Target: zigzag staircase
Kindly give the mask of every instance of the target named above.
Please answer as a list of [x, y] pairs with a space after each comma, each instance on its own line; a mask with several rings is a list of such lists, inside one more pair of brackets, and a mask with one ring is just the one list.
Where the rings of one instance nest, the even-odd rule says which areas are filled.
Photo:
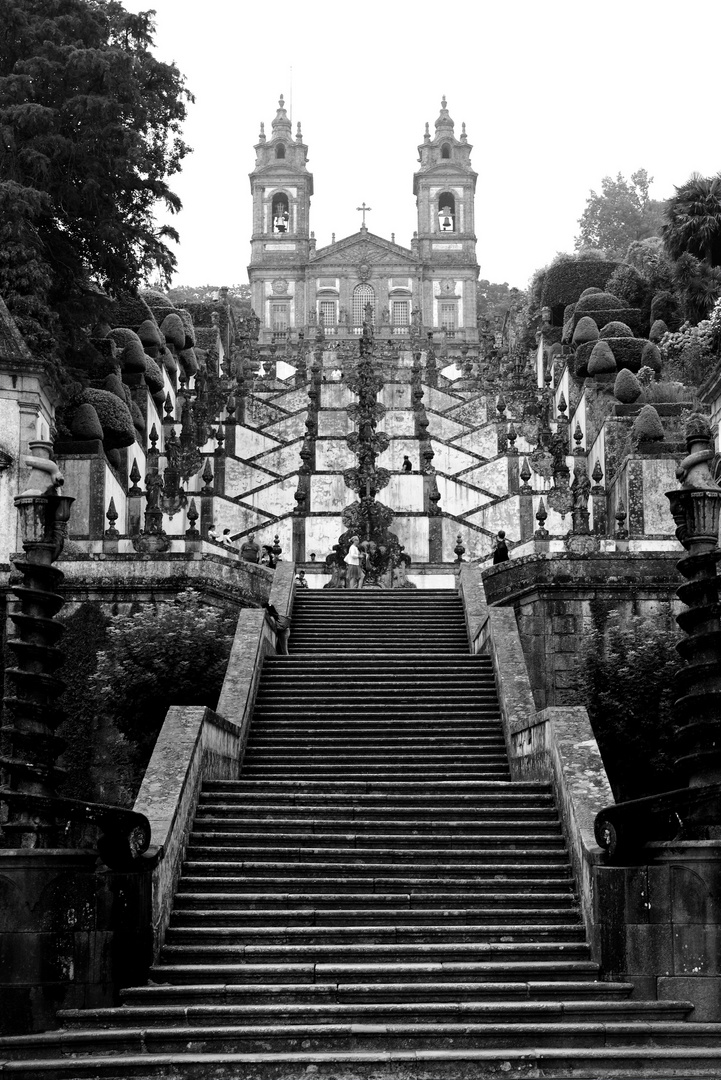
[[162, 957], [148, 985], [126, 989], [119, 1008], [63, 1012], [59, 1032], [0, 1041], [2, 1076], [81, 1080], [170, 1077], [294, 1080], [316, 1073], [331, 1080], [485, 1080], [490, 1077], [716, 1079], [721, 1075], [720, 1025], [692, 1023], [688, 1003], [637, 1001], [630, 985], [603, 981], [589, 954], [557, 812], [547, 785], [510, 781], [489, 659], [469, 655], [460, 600], [451, 591], [384, 592], [379, 591], [301, 593], [295, 602], [291, 656], [267, 659], [240, 780], [205, 784]]

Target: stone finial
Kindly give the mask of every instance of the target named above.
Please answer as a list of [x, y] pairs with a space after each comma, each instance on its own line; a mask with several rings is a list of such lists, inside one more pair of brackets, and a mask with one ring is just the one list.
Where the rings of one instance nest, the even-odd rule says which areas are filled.
[[615, 537], [619, 540], [627, 540], [629, 535], [625, 525], [627, 513], [624, 501], [621, 497], [618, 503], [616, 512], [614, 516], [616, 521]]
[[199, 517], [199, 515], [194, 498], [191, 498], [187, 513], [187, 517], [189, 525], [185, 532], [186, 539], [200, 539], [200, 535], [196, 523]]
[[547, 519], [547, 513], [543, 498], [541, 497], [535, 516], [538, 523], [538, 527], [534, 533], [534, 539], [543, 541], [547, 541], [551, 535], [545, 527], [545, 522]]
[[138, 467], [137, 459], [134, 456], [132, 465], [129, 474], [131, 485], [128, 491], [128, 496], [140, 496], [142, 493], [138, 483], [142, 477]]
[[532, 475], [527, 457], [524, 457], [521, 469], [519, 475], [522, 483], [521, 491], [529, 491], [531, 490], [528, 482]]
[[599, 459], [596, 460], [591, 476], [595, 486], [598, 487], [600, 486], [604, 476]]
[[456, 562], [460, 565], [463, 561], [463, 556], [466, 550], [466, 549], [462, 542], [462, 535], [460, 532], [457, 536], [457, 542], [454, 551], [456, 555]]
[[104, 534], [105, 538], [113, 540], [117, 540], [120, 534], [115, 525], [119, 515], [118, 514], [112, 495], [105, 515], [109, 525]]

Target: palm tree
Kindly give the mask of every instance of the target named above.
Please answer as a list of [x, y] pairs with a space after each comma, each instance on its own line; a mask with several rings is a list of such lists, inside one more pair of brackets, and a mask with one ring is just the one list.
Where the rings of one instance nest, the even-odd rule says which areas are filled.
[[695, 172], [686, 183], [676, 188], [676, 193], [669, 201], [666, 208], [666, 222], [662, 230], [663, 240], [669, 254], [674, 260], [687, 252], [712, 266], [721, 266], [721, 172], [708, 179]]

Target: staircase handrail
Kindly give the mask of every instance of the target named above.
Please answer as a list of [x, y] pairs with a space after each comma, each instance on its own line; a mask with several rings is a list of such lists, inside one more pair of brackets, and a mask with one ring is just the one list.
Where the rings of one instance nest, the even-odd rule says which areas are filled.
[[611, 789], [586, 709], [581, 706], [550, 707], [537, 711], [513, 607], [486, 606], [480, 568], [469, 566], [461, 570], [460, 589], [466, 608], [472, 652], [490, 654], [496, 679], [504, 736], [513, 780], [537, 780], [550, 783], [553, 788], [579, 891], [582, 915], [594, 951], [598, 951], [595, 901], [594, 870], [605, 858], [594, 837], [595, 815], [614, 801]]
[[[203, 782], [207, 780], [238, 779], [264, 656], [275, 654], [277, 643], [276, 631], [263, 608], [243, 608], [240, 613], [216, 712], [203, 706], [172, 706], [167, 712], [133, 808], [136, 814], [144, 815], [150, 825], [150, 843], [138, 863], [149, 865], [152, 871], [152, 949], [154, 962], [158, 959], [169, 921], [174, 897]], [[293, 603], [295, 568], [292, 563], [282, 562], [275, 569], [270, 601], [279, 613], [289, 619]]]

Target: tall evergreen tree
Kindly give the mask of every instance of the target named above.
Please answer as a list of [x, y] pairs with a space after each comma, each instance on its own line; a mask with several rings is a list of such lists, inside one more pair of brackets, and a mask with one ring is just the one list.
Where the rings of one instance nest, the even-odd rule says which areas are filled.
[[156, 226], [152, 212], [159, 201], [174, 213], [182, 205], [167, 183], [189, 150], [179, 133], [191, 96], [177, 67], [159, 61], [152, 53], [154, 26], [151, 11], [132, 15], [116, 0], [0, 0], [0, 294], [35, 349], [60, 353], [77, 339], [79, 329], [92, 321], [103, 284], [111, 291], [132, 290], [151, 270], [167, 278], [176, 260], [166, 241], [178, 238], [174, 229]]

